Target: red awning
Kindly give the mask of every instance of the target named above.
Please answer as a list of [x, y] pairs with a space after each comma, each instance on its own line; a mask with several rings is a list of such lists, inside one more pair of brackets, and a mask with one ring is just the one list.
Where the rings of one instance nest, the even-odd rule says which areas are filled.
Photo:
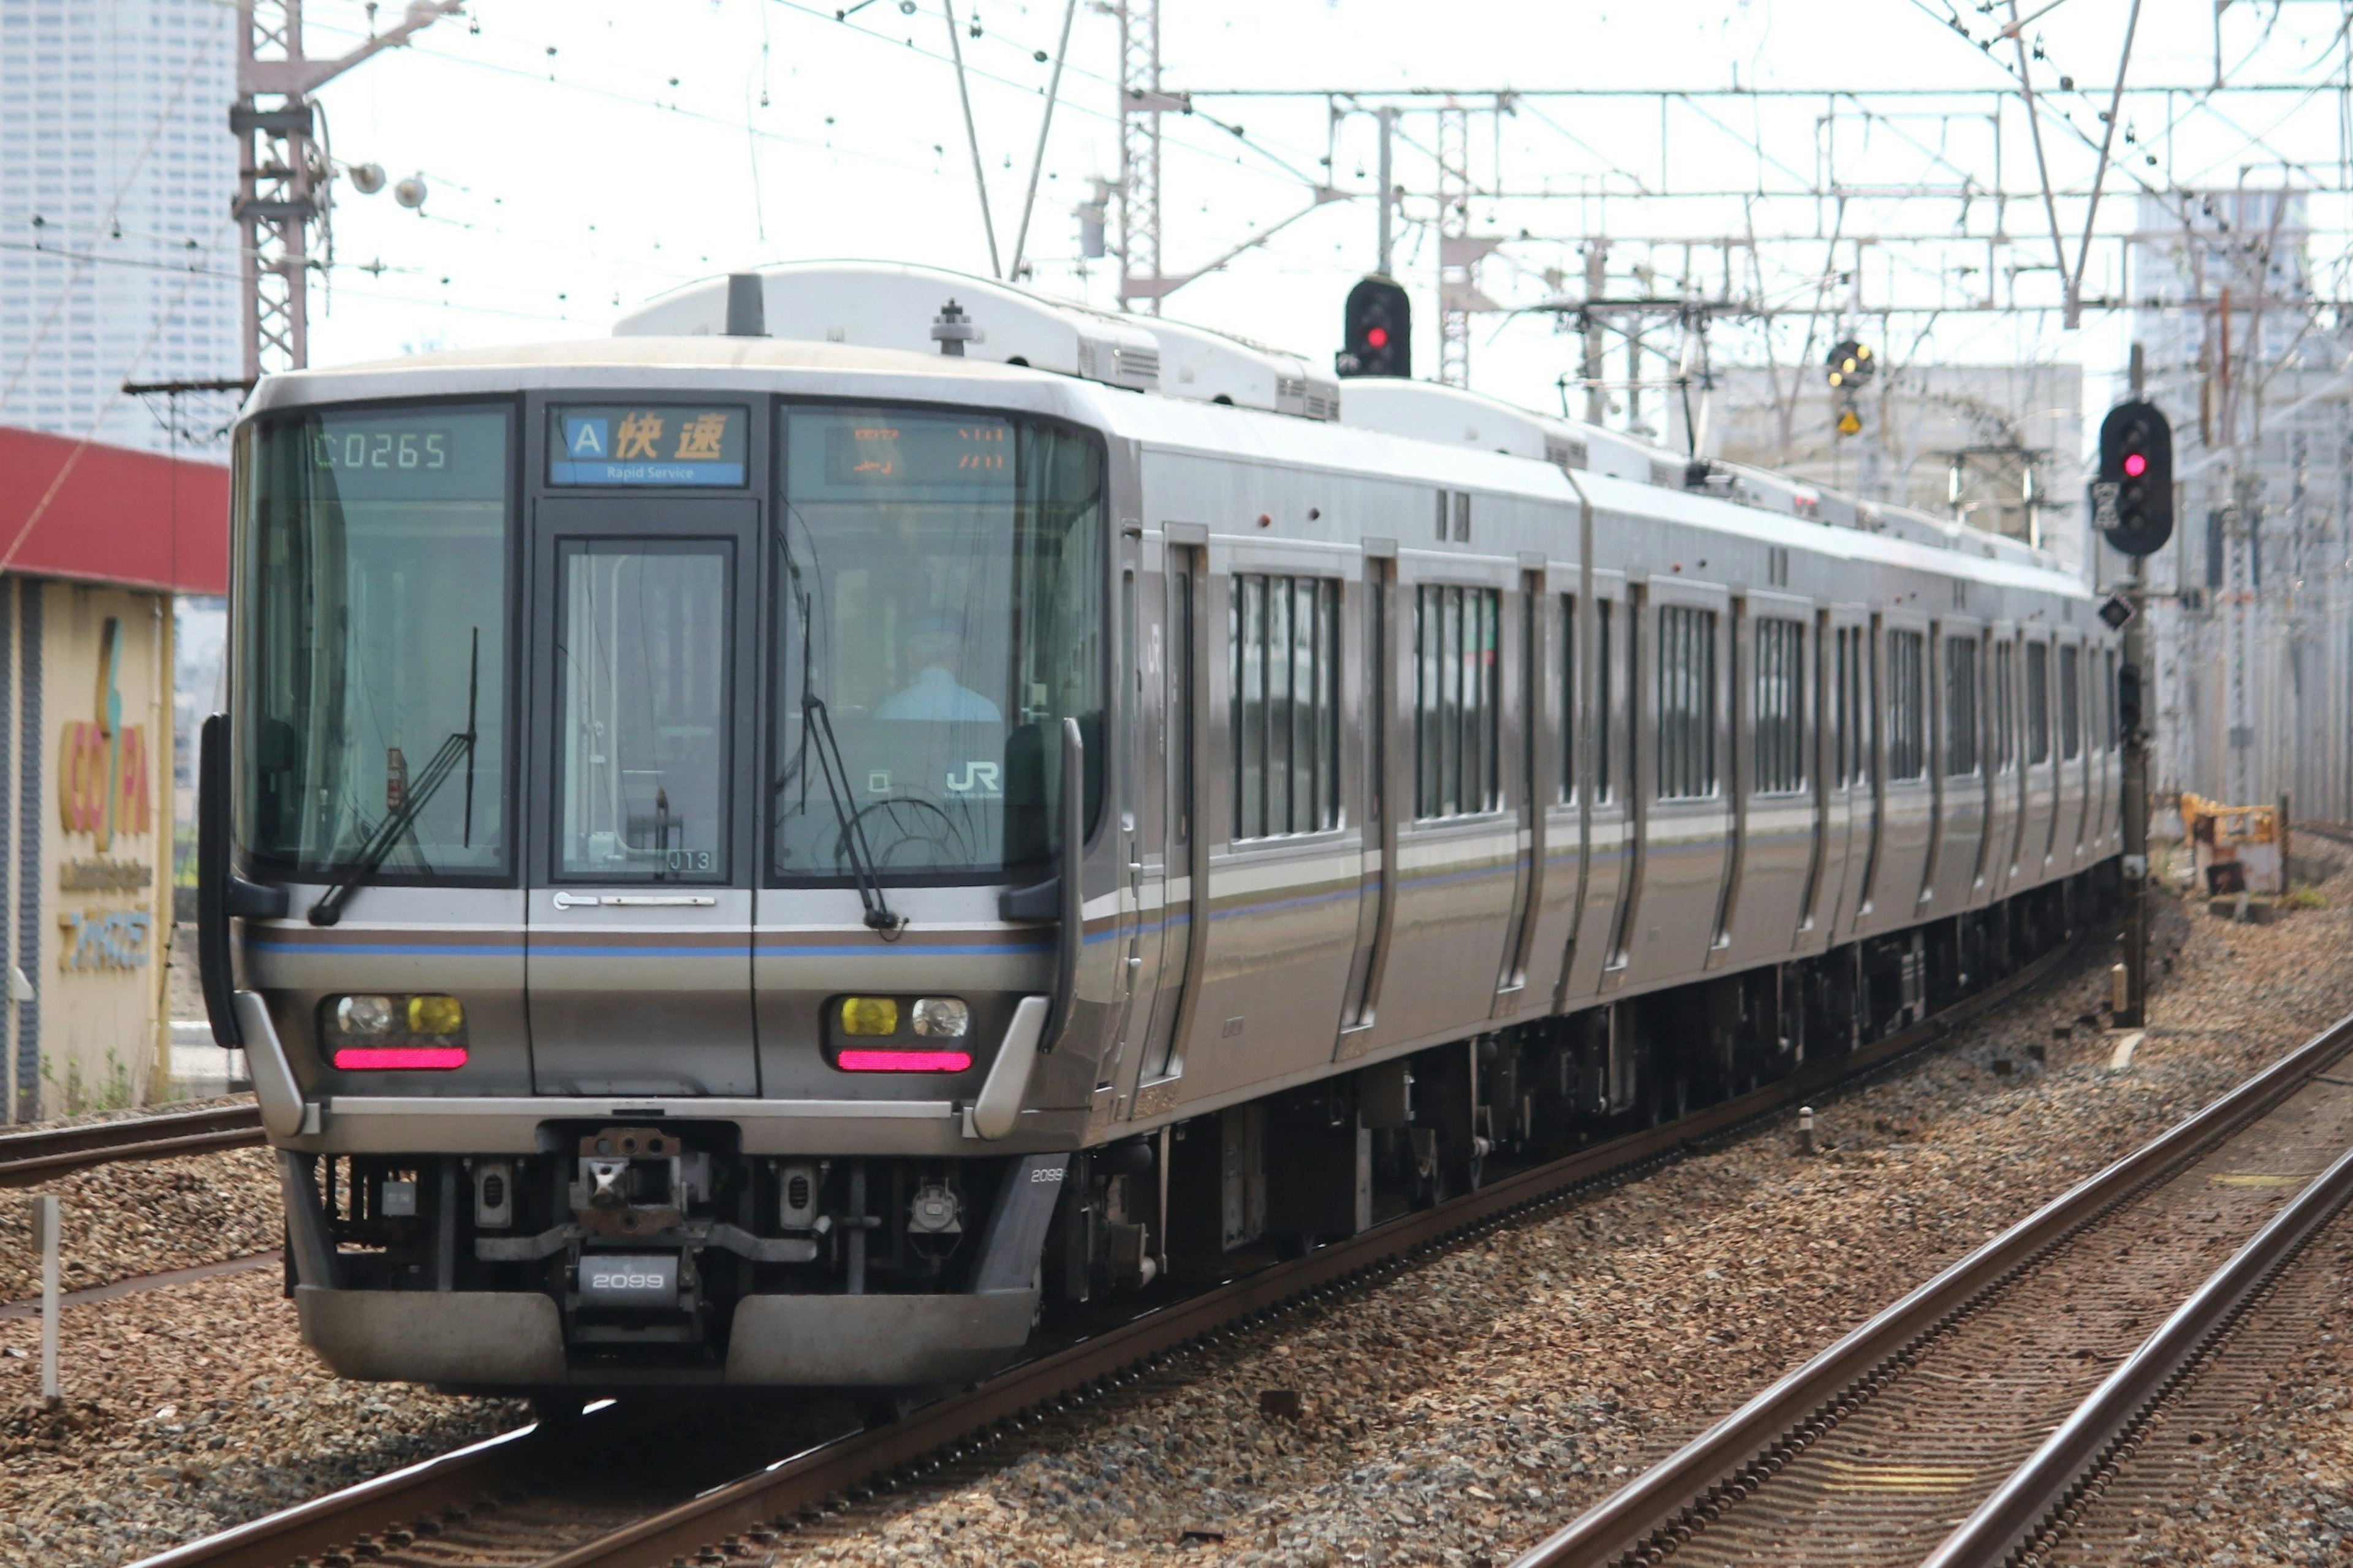
[[227, 582], [229, 475], [227, 468], [0, 426], [0, 571], [193, 594], [226, 594]]

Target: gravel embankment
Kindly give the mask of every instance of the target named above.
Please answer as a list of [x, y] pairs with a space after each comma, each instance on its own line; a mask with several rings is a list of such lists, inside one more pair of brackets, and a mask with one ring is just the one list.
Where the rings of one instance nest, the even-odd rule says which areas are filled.
[[[2107, 955], [2093, 953], [2072, 977], [1894, 1079], [1823, 1109], [1824, 1155], [1799, 1157], [1785, 1130], [1757, 1135], [1421, 1263], [1349, 1300], [1282, 1320], [988, 1451], [951, 1487], [918, 1490], [791, 1541], [787, 1561], [1117, 1566], [1183, 1552], [1188, 1562], [1313, 1564], [1501, 1562], [1937, 1267], [2353, 1006], [2348, 878], [2328, 885], [2329, 905], [2268, 928], [2234, 928], [2165, 902], [2167, 940], [2183, 942], [2133, 1071], [2109, 1075], [2107, 1040], [2074, 1022], [2105, 998]], [[520, 1405], [335, 1382], [303, 1353], [274, 1272], [202, 1281], [69, 1310], [65, 1417], [38, 1410], [31, 1321], [0, 1321], [0, 1563], [111, 1564], [520, 1422]], [[266, 1166], [250, 1152], [204, 1161], [248, 1160], [267, 1247], [278, 1239]], [[1298, 1390], [1304, 1412], [1295, 1422], [1260, 1414], [1261, 1392]]]
[[146, 1556], [202, 1534], [512, 1427], [528, 1418], [520, 1402], [451, 1398], [405, 1387], [339, 1382], [300, 1346], [293, 1305], [281, 1298], [279, 1273], [264, 1270], [133, 1295], [67, 1310], [61, 1349], [63, 1407], [48, 1410], [38, 1398], [37, 1321], [0, 1321], [0, 1563], [43, 1568], [100, 1568]]
[[[2163, 903], [2169, 937], [2184, 941], [2132, 1071], [2108, 1074], [2109, 1042], [2094, 1029], [2067, 1026], [2105, 999], [2106, 954], [2088, 960], [2075, 977], [1904, 1074], [1826, 1109], [1820, 1122], [1832, 1152], [1803, 1159], [1784, 1131], [1762, 1134], [1439, 1258], [1352, 1300], [1296, 1316], [1026, 1436], [945, 1489], [918, 1490], [811, 1533], [786, 1560], [892, 1565], [909, 1562], [1113, 1567], [1183, 1550], [1232, 1564], [1487, 1563], [1504, 1562], [1926, 1275], [2353, 1007], [2346, 878], [2327, 887], [2331, 905], [2268, 928], [2238, 928]], [[1305, 1413], [1296, 1423], [1260, 1414], [1261, 1393], [1298, 1390]], [[2029, 1044], [2048, 1047], [2048, 1068], [2025, 1068]]]
[[76, 1171], [25, 1192], [0, 1192], [0, 1303], [37, 1294], [39, 1260], [32, 1248], [27, 1193], [53, 1193], [62, 1201], [61, 1289], [69, 1290], [266, 1251], [281, 1244], [282, 1219], [273, 1158], [267, 1149], [241, 1149], [167, 1160], [121, 1162]]

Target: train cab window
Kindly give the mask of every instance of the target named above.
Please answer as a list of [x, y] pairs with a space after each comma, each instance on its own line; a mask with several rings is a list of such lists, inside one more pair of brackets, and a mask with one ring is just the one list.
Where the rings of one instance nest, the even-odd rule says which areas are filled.
[[2015, 762], [2015, 660], [2013, 646], [2006, 641], [1994, 646], [1992, 690], [1994, 768], [1999, 772], [2007, 772]]
[[1979, 738], [1979, 683], [1977, 640], [1972, 637], [1947, 637], [1944, 643], [1946, 657], [1946, 695], [1945, 773], [1949, 776], [1968, 776], [1978, 772]]
[[377, 875], [386, 880], [500, 875], [509, 869], [508, 788], [512, 463], [512, 416], [503, 406], [417, 406], [325, 412], [258, 424], [237, 453], [248, 533], [235, 595], [242, 720], [237, 838], [260, 862], [281, 872], [331, 875], [346, 866], [393, 814], [406, 819]]
[[2026, 700], [2025, 706], [2027, 760], [2031, 765], [2039, 765], [2051, 760], [2051, 740], [2049, 674], [2049, 646], [2039, 641], [2026, 645]]
[[1892, 630], [1887, 635], [1888, 684], [1887, 705], [1887, 773], [1893, 782], [1926, 778], [1927, 768], [1925, 729], [1924, 636], [1916, 632]]
[[1713, 611], [1669, 605], [1659, 611], [1658, 791], [1661, 799], [1699, 798], [1715, 795], [1719, 782], [1716, 752], [1717, 689], [1716, 674], [1717, 615]]
[[557, 872], [564, 877], [611, 880], [715, 880], [731, 875], [726, 848], [733, 707], [728, 651], [735, 561], [726, 541], [562, 541], [556, 570], [558, 639]]
[[1804, 626], [1798, 621], [1772, 618], [1756, 622], [1755, 790], [1760, 794], [1785, 794], [1802, 790], [1806, 784], [1804, 741], [1805, 687], [1804, 673]]
[[1229, 620], [1233, 659], [1232, 734], [1235, 763], [1234, 838], [1250, 839], [1321, 831], [1339, 825], [1339, 584], [1324, 578], [1241, 574], [1234, 577]]
[[1499, 805], [1499, 640], [1501, 596], [1497, 590], [1426, 585], [1416, 592], [1416, 816], [1424, 819], [1480, 814]]
[[1103, 450], [1092, 437], [1043, 421], [876, 406], [787, 408], [783, 418], [783, 490], [778, 526], [768, 797], [771, 878], [837, 885], [853, 877], [852, 847], [883, 877], [987, 881], [1048, 859], [1060, 842], [1062, 721], [1076, 719], [1083, 748], [1083, 816], [1092, 821], [1103, 797], [1106, 658], [1102, 529]]
[[2071, 646], [2061, 649], [2060, 679], [2060, 735], [2063, 759], [2072, 761], [2079, 755], [2082, 748], [2081, 681], [2081, 649]]

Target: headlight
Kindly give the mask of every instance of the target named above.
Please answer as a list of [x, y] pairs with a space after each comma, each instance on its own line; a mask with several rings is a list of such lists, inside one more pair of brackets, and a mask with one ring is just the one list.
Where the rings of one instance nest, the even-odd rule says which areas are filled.
[[886, 1037], [897, 1033], [901, 1009], [896, 999], [883, 997], [849, 996], [840, 1000], [839, 1016], [844, 1035], [860, 1037]]
[[359, 994], [329, 998], [322, 1007], [322, 1037], [335, 1068], [355, 1070], [445, 1070], [463, 1066], [468, 1058], [465, 1010], [459, 998], [442, 994]]
[[966, 1034], [969, 1026], [969, 1011], [966, 1004], [960, 999], [941, 997], [923, 997], [914, 1002], [912, 1014], [913, 1032], [919, 1037], [936, 1038], [959, 1037]]

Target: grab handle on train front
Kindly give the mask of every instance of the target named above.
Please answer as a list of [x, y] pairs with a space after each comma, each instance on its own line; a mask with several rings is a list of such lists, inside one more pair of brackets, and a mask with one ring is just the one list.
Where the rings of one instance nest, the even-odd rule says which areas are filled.
[[231, 851], [231, 765], [229, 718], [223, 712], [206, 717], [200, 730], [197, 827], [199, 971], [206, 1010], [216, 1043], [226, 1049], [240, 1049], [246, 1045], [234, 1004], [235, 980], [231, 958], [229, 921], [234, 918], [284, 918], [289, 909], [286, 889], [256, 884], [235, 874]]
[[1039, 1047], [1040, 1054], [1051, 1054], [1069, 1036], [1075, 1007], [1079, 967], [1085, 942], [1084, 898], [1082, 870], [1084, 852], [1084, 747], [1080, 723], [1075, 717], [1062, 719], [1060, 792], [1060, 837], [1058, 873], [1060, 926], [1050, 1031]]

